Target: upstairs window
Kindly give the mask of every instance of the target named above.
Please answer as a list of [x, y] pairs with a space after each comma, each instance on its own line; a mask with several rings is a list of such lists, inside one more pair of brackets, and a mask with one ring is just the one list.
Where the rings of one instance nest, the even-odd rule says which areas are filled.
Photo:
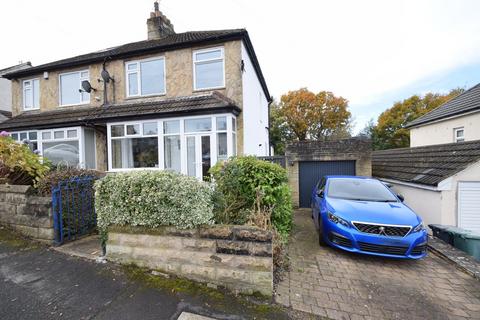
[[85, 104], [90, 102], [90, 94], [81, 90], [81, 85], [82, 81], [89, 80], [89, 70], [84, 70], [86, 71], [81, 71], [62, 74], [60, 76], [60, 105], [63, 106]]
[[194, 90], [200, 90], [220, 88], [225, 87], [224, 64], [224, 48], [214, 48], [212, 49], [208, 49], [196, 51], [193, 53], [194, 71]]
[[29, 79], [31, 80], [27, 80], [23, 81], [23, 106], [24, 110], [30, 110], [39, 109], [39, 80], [37, 79]]
[[163, 57], [159, 58], [138, 61], [126, 62], [126, 79], [127, 93], [128, 97], [155, 95], [165, 94], [165, 61]]
[[461, 142], [465, 141], [464, 132], [464, 128], [462, 127], [460, 128], [455, 128], [454, 131], [454, 136], [455, 142]]

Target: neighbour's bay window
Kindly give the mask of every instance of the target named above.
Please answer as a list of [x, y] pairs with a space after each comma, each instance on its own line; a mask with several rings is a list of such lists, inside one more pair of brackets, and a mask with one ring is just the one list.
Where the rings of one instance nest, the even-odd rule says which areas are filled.
[[27, 80], [23, 80], [23, 108], [25, 111], [39, 109], [40, 104], [39, 101], [39, 79], [31, 79]]
[[194, 51], [193, 55], [194, 71], [194, 90], [202, 90], [220, 88], [225, 87], [224, 58], [224, 51], [223, 46], [219, 48], [212, 48]]
[[38, 149], [38, 135], [37, 131], [24, 131], [20, 132], [14, 132], [10, 133], [11, 138], [16, 141], [20, 143], [23, 143], [28, 144], [29, 148], [33, 151], [37, 151]]
[[163, 57], [156, 58], [137, 61], [130, 61], [125, 64], [126, 72], [126, 82], [127, 96], [129, 97], [165, 94], [165, 60]]
[[60, 105], [63, 106], [85, 104], [90, 102], [90, 94], [80, 89], [83, 87], [81, 85], [82, 81], [89, 80], [89, 70], [82, 70], [84, 71], [79, 71], [60, 74], [59, 78], [60, 86]]
[[161, 120], [153, 120], [113, 124], [108, 124], [109, 150], [109, 171], [121, 171], [127, 169], [156, 168], [175, 171], [200, 178], [208, 176], [208, 171], [217, 161], [224, 160], [236, 153], [236, 119], [231, 115], [224, 115], [189, 117]]
[[67, 128], [62, 128], [33, 131], [29, 131], [11, 132], [10, 135], [12, 139], [20, 143], [26, 143], [32, 151], [36, 151], [47, 160], [54, 165], [63, 165], [71, 167], [78, 167], [90, 169], [96, 169], [96, 143], [95, 132], [93, 129], [84, 127], [71, 127]]

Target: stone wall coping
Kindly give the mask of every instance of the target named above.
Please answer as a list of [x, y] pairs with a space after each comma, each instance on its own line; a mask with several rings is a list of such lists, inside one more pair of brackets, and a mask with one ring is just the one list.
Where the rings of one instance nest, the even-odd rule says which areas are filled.
[[33, 188], [31, 186], [27, 185], [18, 185], [4, 184], [0, 184], [0, 192], [9, 193], [15, 193], [28, 194], [32, 192], [33, 192]]
[[271, 243], [273, 236], [272, 232], [253, 226], [227, 225], [222, 225], [204, 226], [194, 229], [180, 229], [170, 226], [160, 226], [156, 228], [153, 228], [141, 226], [127, 226], [113, 225], [108, 227], [108, 232], [115, 233], [143, 234], [150, 235], [159, 235], [183, 237], [191, 238], [206, 239], [228, 240]]

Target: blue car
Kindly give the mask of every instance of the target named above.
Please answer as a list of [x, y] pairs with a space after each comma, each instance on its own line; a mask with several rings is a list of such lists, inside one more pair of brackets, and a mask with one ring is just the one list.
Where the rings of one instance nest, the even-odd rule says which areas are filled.
[[319, 234], [320, 245], [326, 244], [347, 251], [378, 256], [411, 259], [419, 259], [426, 256], [427, 234], [422, 219], [403, 203], [403, 197], [395, 194], [392, 190], [379, 180], [365, 177], [347, 176], [324, 176], [312, 190], [312, 217]]

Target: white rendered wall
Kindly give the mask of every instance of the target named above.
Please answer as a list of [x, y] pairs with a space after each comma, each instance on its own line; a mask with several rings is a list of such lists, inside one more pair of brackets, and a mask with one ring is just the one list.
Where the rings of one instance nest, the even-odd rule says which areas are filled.
[[268, 102], [254, 68], [249, 56], [242, 41], [242, 58], [244, 62], [244, 69], [242, 77], [243, 95], [243, 108], [244, 148], [244, 155], [268, 156], [269, 151], [268, 122]]
[[422, 218], [425, 225], [432, 224], [443, 224], [441, 205], [442, 196], [440, 191], [426, 190], [404, 185], [388, 182], [393, 185], [393, 189], [396, 193], [401, 194], [405, 197], [405, 204], [407, 205]]
[[455, 142], [454, 137], [454, 129], [457, 128], [463, 127], [465, 131], [464, 130], [465, 141], [480, 140], [480, 112], [467, 115], [421, 126], [410, 130], [410, 147], [412, 147], [451, 143]]
[[11, 81], [7, 79], [3, 78], [0, 78], [0, 110], [12, 111], [11, 110], [12, 98], [11, 85]]

